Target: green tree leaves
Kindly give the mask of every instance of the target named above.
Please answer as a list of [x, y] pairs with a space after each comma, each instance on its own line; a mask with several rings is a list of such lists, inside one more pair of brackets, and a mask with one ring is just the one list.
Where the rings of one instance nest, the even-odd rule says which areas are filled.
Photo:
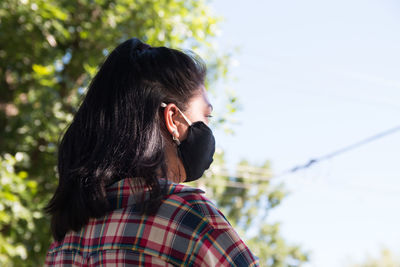
[[34, 197], [37, 193], [38, 185], [36, 181], [28, 180], [28, 173], [24, 171], [16, 171], [15, 166], [17, 162], [25, 162], [25, 157], [23, 153], [19, 152], [13, 155], [6, 153], [0, 157], [0, 182], [1, 186], [0, 197], [0, 250], [0, 263], [5, 265], [20, 264], [28, 257], [28, 249], [39, 250], [40, 243], [28, 245], [25, 241], [31, 239], [36, 227], [35, 220], [42, 218], [41, 206], [34, 205]]
[[[0, 4], [0, 192], [0, 266], [38, 266], [43, 264], [45, 253], [51, 241], [49, 219], [42, 211], [57, 186], [57, 145], [60, 137], [71, 122], [88, 84], [109, 51], [122, 41], [132, 37], [137, 37], [155, 46], [162, 45], [173, 47], [191, 48], [206, 60], [209, 69], [207, 85], [210, 89], [212, 83], [227, 74], [230, 57], [229, 52], [220, 52], [215, 49], [213, 41], [220, 18], [213, 14], [205, 1], [137, 0], [80, 0], [76, 1], [62, 0], [2, 0]], [[282, 266], [267, 263], [273, 259], [280, 258], [273, 262], [287, 262], [286, 258], [294, 258], [301, 262], [306, 260], [297, 248], [288, 246], [278, 235], [278, 226], [265, 225], [260, 228], [255, 224], [267, 215], [269, 210], [280, 203], [285, 194], [278, 188], [272, 188], [268, 180], [259, 177], [269, 177], [267, 173], [240, 172], [242, 177], [231, 177], [214, 170], [201, 180], [210, 195], [227, 215], [229, 219], [244, 236], [246, 229], [253, 228], [256, 235], [249, 239], [249, 244], [256, 254], [260, 254], [264, 263], [270, 266]], [[230, 114], [237, 112], [238, 102], [234, 94], [228, 94], [226, 101], [227, 111], [218, 120], [217, 126], [226, 124]], [[223, 152], [216, 156], [214, 167], [224, 168]], [[246, 162], [242, 162], [238, 168], [252, 167]], [[259, 208], [264, 208], [263, 217], [259, 217]], [[222, 93], [212, 90], [216, 94]]]

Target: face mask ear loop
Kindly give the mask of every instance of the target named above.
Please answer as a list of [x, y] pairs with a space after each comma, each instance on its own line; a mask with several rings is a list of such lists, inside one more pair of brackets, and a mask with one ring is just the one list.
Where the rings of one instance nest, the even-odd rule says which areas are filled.
[[178, 110], [190, 127], [192, 124], [190, 121], [182, 111], [178, 108]]
[[[182, 111], [178, 108], [177, 108], [180, 113], [188, 124], [190, 127], [192, 124], [190, 121]], [[162, 102], [161, 105], [161, 107], [165, 108], [167, 105], [166, 103]]]

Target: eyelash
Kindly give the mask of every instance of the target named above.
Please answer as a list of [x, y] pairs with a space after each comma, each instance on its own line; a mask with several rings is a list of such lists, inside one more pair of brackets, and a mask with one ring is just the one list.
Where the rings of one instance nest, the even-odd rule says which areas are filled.
[[209, 118], [213, 118], [215, 116], [211, 115], [208, 115], [205, 117]]

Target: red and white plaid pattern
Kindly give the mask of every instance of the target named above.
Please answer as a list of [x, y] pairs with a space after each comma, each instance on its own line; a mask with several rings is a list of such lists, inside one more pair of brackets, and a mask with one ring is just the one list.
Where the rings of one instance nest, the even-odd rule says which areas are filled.
[[113, 208], [112, 212], [101, 218], [94, 218], [78, 232], [69, 232], [61, 242], [54, 242], [49, 249], [46, 259], [46, 266], [247, 266], [258, 266], [258, 258], [254, 256], [223, 215], [210, 200], [205, 197], [202, 190], [178, 184], [163, 179], [159, 181], [168, 182], [168, 192], [164, 198], [157, 214], [152, 216], [140, 214], [136, 206], [137, 200], [148, 199], [148, 192], [143, 188], [134, 188], [131, 179], [127, 178], [117, 182], [107, 189], [107, 196]]

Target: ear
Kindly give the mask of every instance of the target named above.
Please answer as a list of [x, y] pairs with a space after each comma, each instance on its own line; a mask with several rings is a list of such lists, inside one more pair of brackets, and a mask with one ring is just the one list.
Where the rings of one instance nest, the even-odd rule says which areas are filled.
[[170, 134], [177, 138], [179, 138], [179, 135], [178, 126], [180, 123], [178, 119], [178, 113], [179, 113], [178, 109], [176, 105], [172, 103], [169, 103], [164, 109], [164, 117], [166, 125], [166, 127]]

